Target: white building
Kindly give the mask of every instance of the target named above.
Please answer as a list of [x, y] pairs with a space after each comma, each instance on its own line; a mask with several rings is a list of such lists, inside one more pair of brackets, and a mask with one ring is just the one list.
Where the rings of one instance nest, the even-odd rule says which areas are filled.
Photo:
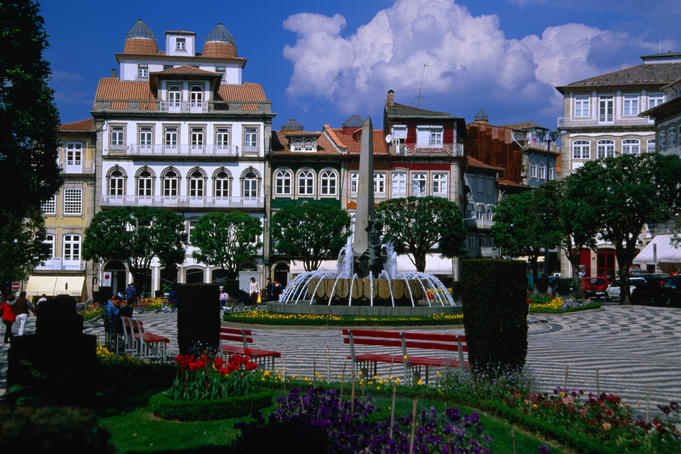
[[[206, 38], [202, 53], [197, 53], [197, 40], [195, 32], [169, 31], [165, 33], [165, 51], [159, 51], [155, 36], [140, 18], [127, 35], [123, 53], [116, 54], [120, 75], [100, 79], [97, 89], [93, 111], [97, 132], [96, 159], [96, 210], [129, 205], [146, 205], [171, 208], [186, 217], [187, 255], [178, 270], [162, 270], [155, 262], [149, 283], [144, 283], [144, 289], [152, 294], [163, 287], [161, 282], [211, 282], [221, 277], [220, 271], [194, 261], [189, 238], [193, 223], [203, 214], [213, 211], [242, 210], [264, 219], [266, 183], [264, 156], [270, 145], [272, 113], [271, 104], [260, 85], [241, 81], [246, 60], [237, 55], [234, 39], [220, 23]], [[122, 263], [103, 263], [99, 272], [112, 271], [114, 290], [124, 288], [128, 277]], [[261, 256], [249, 267], [252, 272], [262, 274]]]

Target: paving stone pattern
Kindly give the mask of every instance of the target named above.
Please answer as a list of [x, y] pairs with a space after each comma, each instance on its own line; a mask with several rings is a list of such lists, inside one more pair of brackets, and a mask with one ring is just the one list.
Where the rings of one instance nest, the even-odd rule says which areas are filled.
[[[681, 399], [681, 309], [609, 305], [601, 309], [567, 314], [542, 314], [529, 316], [529, 346], [527, 364], [543, 390], [549, 391], [565, 383], [565, 370], [568, 365], [567, 386], [596, 392], [596, 370], [598, 370], [600, 389], [623, 397], [626, 402], [642, 412], [646, 397], [646, 386], [650, 384], [651, 412], [656, 410], [655, 405]], [[285, 366], [287, 375], [306, 376], [311, 378], [315, 369], [325, 379], [337, 380], [339, 376], [350, 373], [349, 347], [343, 343], [341, 328], [300, 327], [275, 327], [261, 325], [247, 327], [253, 330], [254, 347], [280, 351], [283, 357], [277, 360], [276, 368], [282, 371]], [[177, 353], [176, 313], [146, 313], [135, 316], [143, 321], [147, 331], [163, 335], [171, 339], [169, 354], [173, 356]], [[0, 392], [4, 393], [6, 374], [7, 345], [0, 344]], [[403, 377], [402, 365], [379, 365], [379, 375]], [[103, 324], [100, 319], [86, 323], [85, 332], [103, 338]], [[455, 333], [463, 333], [463, 329], [454, 329], [439, 327], [407, 328], [403, 330]], [[396, 350], [362, 346], [357, 351], [392, 351]], [[30, 316], [26, 332], [34, 332], [35, 318]]]

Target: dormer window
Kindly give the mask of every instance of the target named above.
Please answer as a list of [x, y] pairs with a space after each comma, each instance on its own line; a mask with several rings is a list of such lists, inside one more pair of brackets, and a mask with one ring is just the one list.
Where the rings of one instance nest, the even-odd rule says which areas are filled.
[[291, 145], [291, 151], [307, 152], [311, 152], [316, 151], [316, 140], [313, 138], [307, 138], [297, 137], [290, 140]]
[[303, 151], [303, 148], [304, 144], [303, 139], [299, 138], [297, 138], [293, 140], [292, 145], [292, 151]]
[[182, 51], [186, 49], [186, 42], [185, 38], [176, 38], [176, 50], [178, 50]]
[[305, 151], [314, 151], [314, 140], [310, 138], [309, 138], [305, 140]]
[[148, 76], [148, 65], [146, 64], [138, 64], [138, 78], [147, 78]]

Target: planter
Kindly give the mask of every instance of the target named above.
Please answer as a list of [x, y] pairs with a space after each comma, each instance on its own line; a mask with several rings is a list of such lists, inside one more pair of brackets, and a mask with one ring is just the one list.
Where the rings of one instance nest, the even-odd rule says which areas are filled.
[[202, 400], [186, 401], [169, 399], [165, 391], [151, 396], [149, 402], [153, 412], [157, 416], [164, 419], [171, 419], [185, 421], [211, 420], [224, 419], [247, 415], [257, 410], [270, 406], [272, 402], [272, 398], [276, 391], [262, 388], [252, 393], [247, 395], [216, 400]]

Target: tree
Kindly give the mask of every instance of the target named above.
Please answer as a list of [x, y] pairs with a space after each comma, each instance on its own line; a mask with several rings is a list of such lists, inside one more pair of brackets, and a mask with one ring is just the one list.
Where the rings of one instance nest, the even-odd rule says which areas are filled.
[[236, 279], [242, 266], [254, 256], [262, 245], [258, 238], [262, 233], [262, 229], [259, 219], [240, 211], [233, 211], [229, 213], [217, 212], [209, 213], [201, 217], [197, 222], [194, 228], [191, 239], [192, 245], [197, 247], [198, 251], [192, 253], [194, 258], [210, 265], [217, 266], [226, 271], [228, 279]]
[[49, 248], [44, 244], [45, 234], [44, 219], [39, 209], [35, 209], [24, 219], [7, 217], [0, 222], [0, 248], [3, 252], [0, 256], [0, 274], [1, 284], [0, 289], [8, 290], [11, 281], [22, 279], [36, 266], [49, 257]]
[[407, 197], [387, 200], [379, 204], [375, 211], [375, 217], [383, 225], [384, 231], [383, 243], [392, 243], [397, 253], [405, 253], [410, 254], [410, 259], [418, 271], [424, 272], [426, 264], [426, 257], [429, 251], [437, 247], [443, 257], [452, 257], [462, 254], [464, 250], [463, 245], [466, 234], [462, 216], [458, 206], [454, 202], [438, 197]]
[[126, 263], [136, 283], [142, 284], [149, 275], [152, 260], [157, 257], [163, 267], [175, 266], [184, 261], [185, 251], [182, 244], [184, 217], [167, 209], [152, 207], [119, 207], [111, 210], [101, 211], [95, 215], [85, 232], [85, 239], [83, 245], [83, 257], [87, 260], [105, 261], [110, 260], [119, 260]]
[[507, 196], [498, 202], [494, 210], [494, 223], [491, 229], [492, 234], [498, 247], [502, 248], [504, 255], [515, 256], [527, 256], [532, 270], [533, 277], [536, 283], [538, 257], [559, 244], [561, 236], [557, 211], [558, 207], [550, 192], [546, 191], [531, 190], [516, 194]]
[[666, 222], [676, 214], [681, 204], [681, 193], [678, 188], [681, 177], [681, 159], [675, 155], [663, 155], [656, 153], [646, 153], [639, 156], [629, 155], [587, 162], [568, 178], [577, 187], [583, 192], [583, 199], [589, 201], [598, 215], [599, 230], [603, 239], [613, 244], [618, 265], [623, 304], [630, 304], [629, 271], [636, 253], [638, 238], [644, 225], [648, 222]]
[[350, 218], [348, 214], [339, 208], [315, 202], [306, 202], [298, 205], [292, 205], [285, 207], [273, 215], [271, 221], [271, 232], [273, 247], [279, 253], [286, 255], [292, 259], [303, 261], [305, 271], [316, 270], [320, 265], [322, 260], [336, 258], [339, 251], [345, 244], [347, 238], [350, 234]]
[[[13, 196], [0, 199], [0, 218], [5, 225], [1, 230], [0, 244], [13, 246], [3, 249], [3, 260], [15, 265], [0, 268], [0, 281], [4, 282], [25, 277], [35, 265], [42, 260], [38, 245], [44, 240], [44, 228], [39, 227], [36, 215], [41, 203], [51, 198], [62, 184], [57, 161], [58, 140], [56, 134], [59, 118], [48, 83], [51, 71], [48, 63], [42, 58], [42, 52], [48, 45], [37, 3], [33, 1], [2, 2], [0, 18], [0, 34], [3, 44], [0, 48], [0, 159], [0, 173], [3, 177], [3, 188]], [[36, 252], [37, 256], [28, 256], [31, 251]]]

